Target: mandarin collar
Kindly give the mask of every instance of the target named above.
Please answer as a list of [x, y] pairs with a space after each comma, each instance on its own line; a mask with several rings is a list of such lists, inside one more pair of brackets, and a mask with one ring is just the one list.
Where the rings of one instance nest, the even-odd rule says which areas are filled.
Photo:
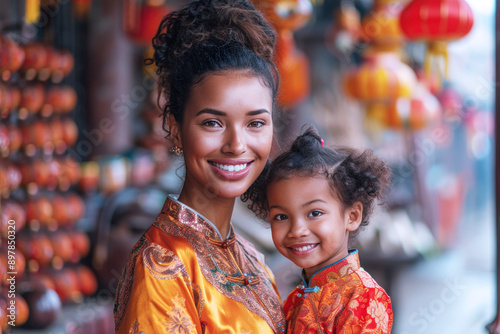
[[[187, 205], [179, 201], [175, 196], [169, 195], [165, 201], [161, 211], [161, 213], [169, 216], [180, 223], [189, 227], [213, 239], [217, 240], [224, 241], [218, 229], [214, 224], [201, 214]], [[225, 240], [228, 241], [235, 238], [234, 230], [231, 223], [229, 232]]]
[[320, 269], [313, 274], [309, 280], [309, 283], [306, 277], [305, 272], [306, 271], [302, 270], [302, 283], [304, 287], [321, 287], [326, 284], [332, 282], [353, 272], [360, 268], [359, 255], [357, 249], [349, 249], [349, 254], [345, 257], [339, 260], [332, 264], [326, 266]]

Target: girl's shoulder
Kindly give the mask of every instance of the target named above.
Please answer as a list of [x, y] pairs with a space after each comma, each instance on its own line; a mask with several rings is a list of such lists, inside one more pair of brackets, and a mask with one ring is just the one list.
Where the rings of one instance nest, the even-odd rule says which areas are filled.
[[377, 299], [381, 298], [390, 300], [390, 298], [386, 292], [373, 278], [369, 273], [362, 268], [361, 268], [356, 271], [356, 274], [359, 278], [360, 284], [362, 285], [366, 295], [367, 294]]
[[375, 281], [369, 273], [362, 268], [359, 268], [356, 272], [356, 274], [359, 278], [364, 287], [369, 288], [380, 288], [379, 284]]

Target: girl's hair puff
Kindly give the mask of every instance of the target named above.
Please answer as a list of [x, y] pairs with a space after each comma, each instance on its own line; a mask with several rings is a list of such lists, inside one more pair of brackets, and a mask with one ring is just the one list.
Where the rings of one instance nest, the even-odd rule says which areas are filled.
[[159, 99], [164, 98], [166, 102], [161, 108], [163, 112], [163, 127], [167, 133], [167, 115], [172, 114], [178, 123], [182, 124], [185, 104], [190, 97], [193, 85], [199, 83], [209, 74], [232, 70], [242, 70], [259, 77], [266, 86], [270, 88], [275, 108], [279, 83], [279, 76], [273, 60], [273, 55], [277, 34], [256, 8], [245, 0], [199, 0], [186, 5], [177, 11], [173, 11], [164, 17], [153, 40], [154, 54], [153, 59], [148, 59], [149, 63], [155, 62], [157, 67]]
[[[362, 219], [360, 227], [368, 225], [369, 218], [373, 211], [376, 200], [382, 200], [391, 180], [391, 172], [384, 161], [374, 155], [372, 150], [359, 151], [355, 149], [342, 147], [336, 148], [323, 147], [321, 139], [315, 127], [309, 127], [306, 131], [295, 139], [288, 151], [281, 154], [271, 163], [267, 165], [264, 171], [247, 192], [242, 196], [242, 200], [251, 202], [248, 206], [259, 218], [264, 220], [268, 219], [269, 213], [266, 192], [267, 187], [270, 183], [296, 176], [301, 177], [314, 177], [322, 174], [330, 184], [331, 188], [346, 209], [350, 207], [357, 202], [361, 203], [363, 207]], [[357, 234], [356, 230], [349, 235], [353, 237]]]

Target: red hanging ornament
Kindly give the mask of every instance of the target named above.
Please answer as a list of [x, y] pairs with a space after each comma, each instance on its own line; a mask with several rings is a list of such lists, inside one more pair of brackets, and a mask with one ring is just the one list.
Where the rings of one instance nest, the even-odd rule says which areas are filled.
[[128, 35], [133, 41], [146, 46], [150, 46], [161, 22], [164, 16], [168, 14], [172, 9], [166, 6], [162, 0], [152, 0], [146, 1], [146, 3], [142, 5], [138, 4], [136, 0], [128, 0], [125, 5], [125, 29]]
[[447, 43], [461, 38], [468, 34], [472, 28], [474, 19], [472, 9], [465, 0], [413, 0], [401, 11], [400, 20], [401, 29], [408, 39], [413, 40], [423, 40], [428, 42], [428, 54], [426, 60], [426, 69], [429, 74], [431, 70], [431, 58], [436, 57], [442, 57], [444, 60], [444, 69], [445, 77], [448, 77], [448, 62]]

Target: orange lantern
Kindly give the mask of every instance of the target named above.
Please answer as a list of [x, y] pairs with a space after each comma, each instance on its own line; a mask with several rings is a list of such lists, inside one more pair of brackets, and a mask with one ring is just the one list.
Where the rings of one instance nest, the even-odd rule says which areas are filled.
[[390, 104], [400, 98], [410, 98], [417, 81], [414, 71], [400, 60], [398, 55], [394, 53], [369, 53], [364, 56], [365, 61], [360, 67], [353, 71], [347, 73], [344, 79], [344, 88], [346, 93], [353, 98], [361, 100], [370, 106]]
[[385, 125], [391, 128], [399, 129], [406, 128], [413, 130], [420, 130], [435, 124], [441, 119], [441, 107], [436, 97], [430, 93], [426, 87], [420, 84], [416, 87], [414, 96], [410, 99], [400, 99], [387, 110]]
[[309, 95], [310, 88], [309, 69], [308, 61], [305, 55], [297, 50], [293, 37], [293, 31], [301, 27], [306, 24], [312, 12], [312, 6], [309, 0], [255, 0], [254, 4], [263, 14], [276, 30], [278, 34], [276, 62], [281, 81], [281, 92], [279, 98], [279, 104], [286, 106], [290, 106], [301, 101]]
[[403, 43], [404, 36], [401, 30], [399, 22], [399, 16], [402, 9], [401, 2], [400, 0], [376, 0], [374, 4], [374, 10], [363, 19], [362, 27], [363, 39], [370, 43], [375, 50], [382, 51], [397, 51]]
[[469, 33], [472, 28], [474, 19], [472, 10], [465, 0], [412, 0], [402, 11], [400, 17], [400, 25], [403, 32], [409, 40], [423, 40], [428, 42], [428, 54], [426, 60], [426, 69], [429, 74], [431, 71], [431, 58], [440, 57], [444, 58], [445, 67], [444, 71], [446, 78], [448, 75], [448, 65], [447, 42], [462, 38]]

